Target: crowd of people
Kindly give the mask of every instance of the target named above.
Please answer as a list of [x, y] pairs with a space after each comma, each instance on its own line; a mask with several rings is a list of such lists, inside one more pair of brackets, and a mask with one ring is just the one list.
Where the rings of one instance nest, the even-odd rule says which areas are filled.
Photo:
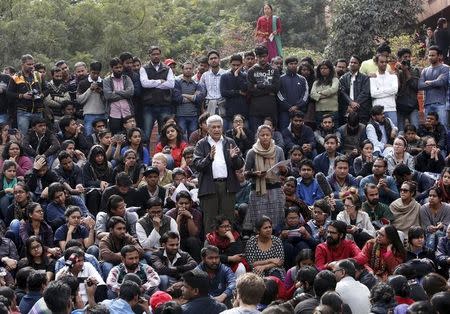
[[[185, 62], [179, 67], [174, 59], [162, 60], [162, 48], [151, 45], [147, 63], [127, 52], [111, 59], [107, 71], [98, 60], [88, 65], [78, 61], [71, 71], [67, 62], [60, 59], [49, 70], [28, 54], [21, 57], [21, 70], [6, 67], [0, 77], [0, 237], [0, 313], [199, 313], [205, 310], [209, 313], [448, 313], [450, 294], [448, 282], [450, 265], [450, 170], [448, 121], [450, 69], [444, 62], [447, 52], [432, 44], [427, 47], [429, 66], [419, 70], [411, 61], [411, 49], [401, 48], [394, 57], [388, 44], [379, 45], [372, 59], [363, 60], [358, 56], [315, 64], [311, 58], [281, 58], [276, 41], [271, 48], [260, 44], [252, 51], [230, 56], [228, 68], [223, 70], [219, 52], [213, 50], [191, 62]], [[280, 27], [278, 16], [271, 19], [271, 7], [266, 7], [259, 26]], [[423, 94], [425, 121], [419, 120], [419, 94]]]

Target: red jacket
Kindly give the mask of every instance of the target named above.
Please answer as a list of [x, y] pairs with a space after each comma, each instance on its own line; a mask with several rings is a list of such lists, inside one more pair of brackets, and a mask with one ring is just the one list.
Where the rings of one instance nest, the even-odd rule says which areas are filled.
[[355, 257], [361, 253], [361, 251], [356, 244], [352, 241], [344, 239], [337, 247], [332, 247], [328, 246], [326, 242], [320, 244], [316, 247], [315, 256], [316, 267], [320, 270], [324, 270], [327, 269], [329, 263], [347, 258], [351, 258]]
[[373, 271], [379, 277], [384, 280], [388, 278], [386, 277], [393, 274], [395, 268], [400, 264], [404, 262], [404, 257], [395, 254], [391, 251], [386, 248], [381, 248], [381, 269], [374, 269], [374, 265], [371, 265], [370, 262], [372, 257], [372, 253], [375, 242], [375, 240], [369, 240], [365, 245], [359, 255], [355, 257], [355, 259], [359, 265], [368, 265]]

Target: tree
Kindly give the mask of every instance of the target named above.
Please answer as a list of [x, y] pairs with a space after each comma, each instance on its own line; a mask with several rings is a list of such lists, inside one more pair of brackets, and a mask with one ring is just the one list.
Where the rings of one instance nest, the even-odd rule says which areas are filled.
[[349, 58], [351, 54], [356, 54], [364, 58], [369, 58], [373, 53], [373, 49], [376, 45], [378, 41], [384, 39], [405, 33], [410, 33], [415, 28], [417, 14], [421, 12], [422, 8], [422, 0], [400, 0], [387, 2], [384, 0], [336, 0], [331, 8], [332, 16], [332, 23], [325, 53], [330, 59], [345, 58]]

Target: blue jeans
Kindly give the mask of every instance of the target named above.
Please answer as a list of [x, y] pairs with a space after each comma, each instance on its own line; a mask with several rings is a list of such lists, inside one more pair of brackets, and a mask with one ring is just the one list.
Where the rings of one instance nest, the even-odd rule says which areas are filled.
[[290, 122], [289, 112], [285, 111], [287, 112], [279, 112], [278, 119], [278, 130], [282, 131], [283, 129], [287, 128]]
[[31, 113], [20, 110], [17, 110], [17, 122], [19, 131], [24, 135], [27, 133], [30, 126], [30, 124], [33, 118], [42, 118], [42, 113]]
[[111, 270], [114, 266], [112, 263], [106, 262], [102, 262], [100, 265], [102, 272], [102, 276], [105, 282], [106, 282], [108, 275]]
[[198, 118], [197, 116], [191, 117], [187, 117], [179, 116], [177, 122], [180, 128], [185, 132], [187, 132], [187, 138], [189, 138], [190, 134], [197, 130], [198, 126]]
[[434, 103], [432, 104], [426, 104], [425, 107], [425, 115], [428, 115], [429, 112], [437, 112], [439, 116], [439, 121], [442, 125], [447, 126], [447, 115], [446, 104]]
[[3, 123], [8, 121], [9, 115], [7, 114], [0, 114], [0, 123]]
[[398, 117], [398, 127], [399, 131], [404, 131], [405, 124], [405, 120], [408, 119], [409, 123], [409, 124], [414, 125], [417, 130], [419, 126], [418, 111], [419, 110], [415, 110], [408, 114], [399, 112], [397, 113]]
[[390, 119], [394, 125], [395, 126], [397, 127], [398, 126], [398, 122], [397, 113], [396, 111], [387, 111], [389, 112], [384, 112], [384, 116]]
[[160, 106], [152, 105], [147, 105], [143, 107], [144, 130], [145, 139], [149, 141], [153, 127], [156, 120], [158, 121], [158, 128], [160, 131], [163, 125], [162, 121], [165, 117], [171, 115], [172, 111], [170, 106], [158, 105]]
[[90, 136], [93, 132], [93, 128], [92, 123], [96, 120], [105, 118], [105, 114], [85, 114], [84, 117], [84, 132], [85, 136]]

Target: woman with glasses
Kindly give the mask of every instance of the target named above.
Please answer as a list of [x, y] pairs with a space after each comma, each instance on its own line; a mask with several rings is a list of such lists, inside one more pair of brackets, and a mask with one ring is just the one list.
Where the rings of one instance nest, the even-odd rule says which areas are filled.
[[426, 245], [430, 250], [435, 250], [439, 238], [445, 236], [445, 232], [447, 227], [450, 223], [450, 204], [442, 202], [443, 194], [443, 190], [439, 187], [432, 187], [429, 191], [429, 202], [421, 206], [419, 214], [420, 214], [420, 221], [421, 225], [426, 231]]
[[245, 126], [245, 118], [240, 114], [236, 114], [233, 118], [232, 128], [226, 131], [226, 136], [232, 138], [244, 156], [251, 147], [254, 142], [254, 136]]
[[388, 225], [381, 228], [376, 234], [376, 238], [368, 241], [363, 248], [361, 252], [355, 259], [360, 265], [367, 265], [372, 269], [374, 273], [381, 281], [386, 282], [388, 276], [393, 274], [394, 270], [397, 266], [405, 261], [406, 255], [406, 251], [400, 238], [397, 230], [393, 225]]
[[406, 181], [401, 185], [400, 192], [400, 198], [391, 203], [389, 207], [394, 217], [391, 223], [395, 227], [400, 231], [404, 232], [405, 238], [408, 233], [409, 228], [414, 225], [420, 225], [419, 216], [420, 205], [414, 198], [416, 193], [417, 187], [416, 183], [411, 181]]
[[441, 173], [445, 165], [445, 161], [441, 153], [439, 148], [436, 143], [436, 141], [432, 136], [428, 136], [423, 139], [424, 145], [424, 150], [416, 156], [416, 165], [415, 170], [423, 172]]
[[268, 217], [263, 215], [255, 224], [255, 230], [257, 234], [249, 239], [246, 245], [245, 252], [245, 256], [248, 263], [253, 272], [261, 276], [275, 276], [284, 281], [285, 271], [283, 267], [284, 261], [284, 253], [282, 241], [277, 237], [272, 235], [273, 230], [272, 225], [272, 220]]
[[52, 248], [54, 243], [53, 238], [53, 232], [51, 228], [44, 220], [44, 212], [40, 204], [32, 202], [27, 206], [26, 211], [27, 215], [25, 219], [20, 224], [19, 231], [19, 235], [23, 245], [25, 245], [29, 237], [33, 236], [37, 236], [50, 254], [57, 256], [61, 253], [59, 248]]
[[55, 261], [48, 258], [47, 256], [48, 248], [44, 244], [39, 236], [32, 235], [25, 242], [25, 252], [26, 257], [22, 258], [18, 263], [18, 270], [25, 267], [29, 266], [36, 270], [42, 270], [46, 271], [47, 279], [49, 281], [53, 280], [55, 267]]
[[362, 203], [358, 195], [354, 194], [350, 194], [344, 198], [344, 209], [346, 210], [340, 212], [337, 216], [337, 220], [344, 221], [347, 225], [347, 239], [354, 240], [358, 247], [362, 248], [366, 242], [370, 239], [374, 238], [375, 234], [375, 229], [371, 222], [370, 218], [367, 212], [361, 210]]
[[403, 136], [399, 136], [394, 140], [393, 145], [393, 149], [389, 151], [389, 153], [384, 157], [387, 161], [388, 165], [388, 172], [391, 176], [396, 166], [400, 164], [406, 164], [413, 172], [415, 164], [413, 156], [407, 152], [408, 145], [406, 140]]
[[245, 261], [243, 244], [241, 240], [239, 232], [235, 231], [229, 219], [224, 216], [217, 216], [215, 222], [215, 230], [206, 235], [205, 244], [204, 246], [213, 245], [219, 248], [220, 260], [222, 263], [230, 267], [235, 273], [237, 277], [238, 277], [246, 273], [247, 262]]

